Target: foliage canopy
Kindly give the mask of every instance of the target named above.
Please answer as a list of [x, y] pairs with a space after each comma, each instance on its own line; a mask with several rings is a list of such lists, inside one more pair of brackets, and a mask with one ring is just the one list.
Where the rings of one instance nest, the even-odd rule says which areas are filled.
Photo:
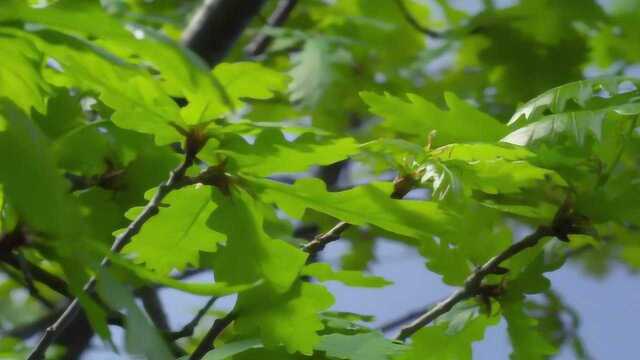
[[[621, 262], [636, 270], [640, 267], [640, 173], [639, 150], [640, 82], [631, 71], [640, 59], [638, 1], [614, 0], [602, 5], [594, 0], [520, 0], [499, 7], [489, 0], [472, 9], [456, 8], [446, 1], [382, 0], [295, 1], [286, 23], [264, 25], [263, 17], [253, 18], [224, 61], [213, 66], [180, 43], [180, 36], [200, 2], [118, 0], [88, 1], [41, 1], [5, 0], [0, 3], [0, 330], [0, 358], [15, 358], [77, 358], [89, 344], [77, 349], [60, 335], [77, 330], [76, 312], [67, 319], [61, 311], [75, 298], [91, 326], [85, 332], [113, 344], [110, 325], [125, 327], [124, 351], [149, 359], [316, 359], [375, 360], [472, 359], [472, 346], [504, 318], [512, 346], [511, 359], [547, 359], [569, 345], [580, 359], [589, 357], [578, 335], [561, 320], [573, 311], [551, 289], [544, 273], [558, 269], [566, 261], [583, 262], [586, 275], [600, 276], [608, 263]], [[323, 282], [370, 288], [392, 286], [392, 281], [367, 273], [380, 238], [417, 249], [431, 272], [459, 290], [401, 327], [400, 335], [383, 334], [367, 315], [332, 311], [334, 296]], [[214, 298], [183, 332], [168, 328], [153, 300], [159, 287]], [[322, 250], [334, 241], [348, 241], [351, 246], [336, 267], [322, 257]], [[250, 58], [241, 50], [257, 35], [271, 39], [265, 51]], [[235, 294], [235, 306], [226, 313], [208, 311], [215, 298]], [[58, 318], [65, 320], [39, 342], [27, 342]], [[215, 282], [187, 282], [188, 275], [212, 271]], [[275, 1], [266, 4], [262, 12], [282, 11]]]

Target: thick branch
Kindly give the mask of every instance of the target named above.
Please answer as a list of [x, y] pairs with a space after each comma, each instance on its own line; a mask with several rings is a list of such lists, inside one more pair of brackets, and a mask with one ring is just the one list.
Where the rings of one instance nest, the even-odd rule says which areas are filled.
[[402, 328], [396, 339], [403, 341], [412, 335], [420, 329], [426, 326], [439, 317], [449, 311], [458, 303], [474, 296], [478, 294], [481, 289], [483, 279], [488, 275], [499, 272], [499, 265], [515, 255], [528, 248], [535, 246], [544, 237], [553, 235], [554, 231], [549, 227], [541, 226], [533, 233], [521, 240], [513, 244], [501, 253], [488, 261], [483, 265], [475, 270], [466, 280], [463, 288], [459, 289], [444, 300], [436, 305], [417, 319], [408, 325]]
[[182, 35], [182, 44], [196, 53], [210, 65], [214, 65], [223, 59], [252, 18], [258, 14], [266, 0], [205, 0], [203, 4], [196, 12]]
[[[163, 198], [178, 185], [180, 180], [193, 162], [196, 153], [188, 151], [184, 161], [174, 170], [171, 173], [168, 180], [160, 185], [155, 194], [143, 210], [115, 240], [111, 248], [111, 253], [119, 253], [124, 247], [140, 230], [143, 225], [154, 215], [158, 212], [158, 208]], [[64, 331], [80, 312], [80, 305], [77, 297], [71, 303], [57, 321], [49, 327], [27, 359], [30, 360], [37, 360], [44, 359], [44, 355], [47, 349], [60, 333]], [[83, 288], [84, 293], [90, 294], [95, 289], [97, 278], [93, 275]], [[108, 266], [110, 262], [107, 256], [101, 262], [100, 267], [104, 268]]]
[[[272, 27], [278, 27], [284, 23], [298, 2], [298, 0], [280, 0], [276, 8], [267, 21], [267, 26]], [[272, 41], [272, 36], [268, 35], [263, 32], [259, 32], [245, 48], [245, 53], [250, 57], [255, 57], [261, 55], [265, 51]]]

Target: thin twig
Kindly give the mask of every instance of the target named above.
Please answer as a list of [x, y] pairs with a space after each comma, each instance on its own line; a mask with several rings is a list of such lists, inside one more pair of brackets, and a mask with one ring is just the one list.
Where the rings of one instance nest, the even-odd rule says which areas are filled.
[[[273, 27], [279, 27], [284, 23], [298, 2], [298, 0], [280, 0], [276, 8], [267, 21], [266, 26]], [[255, 57], [261, 55], [269, 46], [272, 40], [272, 36], [260, 31], [245, 48], [245, 52], [248, 57]]]
[[414, 320], [419, 317], [430, 309], [435, 304], [429, 304], [429, 305], [420, 309], [411, 311], [402, 315], [401, 316], [384, 323], [382, 325], [378, 326], [378, 330], [384, 333], [388, 332], [397, 328], [409, 322]]
[[160, 299], [157, 292], [157, 289], [149, 286], [145, 286], [139, 289], [139, 297], [145, 310], [155, 327], [161, 331], [165, 332], [169, 330], [168, 320]]
[[[72, 297], [66, 283], [63, 279], [47, 271], [35, 264], [24, 259], [23, 264], [24, 267], [29, 273], [33, 279], [47, 286], [52, 290], [57, 292], [61, 295], [67, 297]], [[9, 253], [0, 253], [0, 261], [5, 263], [16, 269], [21, 269], [20, 261], [17, 258], [13, 253], [7, 252]]]
[[214, 343], [215, 340], [224, 330], [236, 317], [236, 313], [231, 312], [224, 317], [215, 320], [214, 323], [205, 336], [201, 341], [194, 352], [193, 352], [189, 358], [189, 360], [199, 360], [211, 350], [215, 348]]
[[[167, 181], [159, 185], [155, 194], [143, 210], [115, 240], [111, 248], [111, 253], [119, 253], [124, 247], [140, 230], [143, 225], [154, 215], [158, 212], [158, 208], [164, 197], [176, 187], [188, 168], [192, 165], [195, 157], [195, 152], [187, 151], [184, 161], [174, 170], [171, 173]], [[77, 297], [71, 303], [57, 321], [49, 327], [27, 359], [30, 360], [39, 360], [44, 359], [45, 352], [59, 334], [67, 328], [80, 311], [80, 304]], [[92, 276], [83, 288], [83, 292], [89, 294], [95, 289], [97, 279], [96, 276]], [[100, 268], [106, 268], [110, 263], [109, 258], [106, 257], [101, 261]]]
[[44, 297], [38, 290], [35, 286], [33, 282], [27, 279], [27, 275], [23, 272], [24, 275], [22, 276], [14, 269], [10, 268], [4, 264], [0, 263], [0, 268], [4, 271], [7, 276], [17, 283], [26, 288], [31, 296], [49, 310], [53, 310], [55, 308], [55, 304], [50, 300]]
[[194, 317], [189, 323], [185, 324], [181, 330], [169, 334], [168, 338], [174, 341], [181, 338], [193, 336], [195, 329], [202, 319], [213, 305], [218, 298], [219, 297], [211, 297], [207, 302], [197, 313]]
[[406, 5], [403, 0], [395, 0], [398, 7], [409, 24], [417, 30], [422, 33], [433, 38], [441, 38], [445, 36], [445, 34], [431, 29], [419, 23], [411, 13]]
[[[314, 254], [322, 250], [329, 243], [339, 239], [342, 233], [348, 229], [351, 225], [345, 221], [340, 221], [328, 231], [315, 237], [312, 241], [308, 242], [303, 248], [304, 251], [309, 253]], [[410, 176], [397, 176], [394, 182], [394, 190], [390, 196], [393, 199], [402, 199], [412, 188], [415, 180]]]
[[[200, 360], [206, 353], [214, 348], [213, 343], [217, 337], [238, 315], [233, 311], [223, 318], [216, 320], [205, 337], [201, 341], [189, 360]], [[329, 243], [338, 239], [343, 232], [349, 228], [350, 224], [343, 221], [340, 221], [328, 231], [316, 237], [303, 248], [304, 251], [314, 255], [321, 250]], [[410, 176], [397, 176], [394, 182], [394, 190], [390, 196], [392, 199], [402, 199], [413, 187], [415, 180]]]
[[456, 291], [447, 298], [433, 307], [411, 323], [403, 327], [395, 340], [403, 341], [412, 335], [420, 329], [428, 325], [442, 315], [448, 312], [458, 303], [474, 296], [478, 294], [481, 289], [483, 279], [488, 275], [493, 274], [498, 272], [500, 264], [524, 250], [534, 246], [544, 237], [555, 234], [551, 227], [539, 226], [536, 231], [517, 242], [513, 244], [498, 255], [492, 258], [483, 265], [475, 270], [466, 280], [463, 288]]
[[3, 337], [10, 337], [22, 339], [26, 339], [34, 335], [39, 332], [51, 323], [51, 322], [56, 320], [63, 312], [64, 308], [59, 308], [59, 309], [52, 311], [37, 319], [29, 323], [17, 326], [11, 329], [4, 331], [1, 333]]

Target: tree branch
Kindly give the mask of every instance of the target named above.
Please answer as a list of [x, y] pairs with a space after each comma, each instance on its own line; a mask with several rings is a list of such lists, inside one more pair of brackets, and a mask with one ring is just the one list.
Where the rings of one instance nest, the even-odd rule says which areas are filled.
[[[188, 168], [192, 165], [198, 148], [187, 149], [184, 161], [175, 169], [171, 173], [167, 181], [159, 185], [155, 194], [139, 215], [131, 222], [124, 232], [117, 237], [112, 245], [111, 250], [112, 253], [119, 253], [124, 247], [149, 219], [158, 212], [158, 208], [164, 197], [176, 187]], [[79, 299], [75, 298], [55, 323], [48, 327], [45, 333], [27, 359], [30, 360], [37, 360], [44, 359], [44, 355], [47, 349], [60, 333], [64, 331], [67, 327], [76, 317], [80, 311]], [[95, 289], [97, 279], [96, 276], [92, 276], [83, 288], [83, 292], [89, 294]], [[100, 268], [106, 268], [110, 262], [107, 256], [101, 261]]]
[[189, 337], [193, 335], [195, 329], [202, 319], [213, 305], [218, 298], [216, 297], [211, 297], [207, 302], [197, 313], [194, 317], [189, 323], [185, 324], [181, 330], [168, 334], [169, 339], [174, 340], [181, 339], [179, 338]]
[[475, 270], [466, 280], [463, 287], [452, 294], [447, 298], [436, 305], [411, 323], [402, 328], [396, 339], [402, 341], [409, 337], [422, 328], [429, 324], [440, 316], [448, 312], [458, 303], [479, 294], [483, 279], [488, 275], [498, 273], [500, 264], [510, 258], [524, 250], [534, 246], [544, 237], [556, 234], [551, 227], [541, 226], [536, 229], [536, 231], [517, 242], [513, 244], [498, 255], [492, 258], [483, 265]]
[[378, 326], [378, 330], [384, 333], [388, 332], [397, 328], [409, 322], [414, 320], [419, 317], [430, 309], [434, 304], [429, 304], [429, 305], [420, 309], [411, 311], [400, 316], [396, 318], [382, 324], [382, 325]]
[[169, 330], [168, 320], [163, 308], [161, 301], [157, 293], [157, 288], [146, 286], [139, 289], [139, 294], [143, 307], [151, 320], [156, 327], [161, 331], [165, 332]]
[[398, 7], [409, 24], [414, 28], [420, 32], [430, 37], [435, 38], [441, 38], [445, 36], [445, 34], [431, 29], [419, 23], [411, 13], [407, 7], [403, 0], [395, 0]]
[[52, 311], [55, 307], [55, 304], [50, 300], [43, 296], [38, 290], [23, 269], [22, 277], [15, 269], [10, 268], [4, 264], [0, 264], [0, 269], [2, 269], [8, 277], [25, 288], [26, 288], [30, 295], [43, 306]]
[[222, 332], [236, 317], [236, 313], [232, 311], [224, 317], [215, 320], [214, 323], [205, 336], [201, 341], [194, 352], [193, 352], [189, 358], [189, 360], [200, 360], [208, 352], [214, 348], [214, 341]]
[[[278, 27], [284, 23], [298, 2], [298, 0], [280, 0], [276, 8], [267, 21], [267, 26], [272, 27]], [[255, 57], [261, 55], [269, 46], [273, 37], [263, 32], [257, 34], [245, 48], [245, 52], [248, 57]]]
[[266, 0], [205, 0], [202, 5], [196, 12], [183, 33], [181, 41], [183, 45], [196, 53], [211, 66], [216, 64], [223, 59], [252, 18], [258, 14]]
[[15, 254], [8, 252], [6, 253], [0, 253], [0, 260], [10, 266], [16, 269], [21, 269], [23, 266], [26, 272], [27, 270], [33, 279], [45, 285], [51, 289], [68, 298], [72, 296], [65, 281], [61, 278], [24, 259], [22, 267]]
[[[322, 250], [329, 243], [339, 239], [342, 233], [348, 229], [351, 225], [345, 221], [340, 221], [328, 231], [315, 237], [312, 241], [308, 242], [303, 248], [304, 251], [309, 253], [314, 254]], [[397, 176], [394, 180], [394, 190], [390, 196], [393, 199], [402, 199], [413, 187], [415, 181], [410, 175], [406, 175], [402, 176]]]
[[[216, 320], [205, 337], [201, 341], [189, 360], [200, 360], [206, 353], [214, 348], [213, 343], [217, 337], [239, 314], [233, 311], [223, 318]], [[350, 224], [343, 221], [341, 221], [327, 232], [318, 236], [312, 241], [307, 244], [303, 249], [306, 252], [310, 253], [310, 257], [320, 251], [329, 243], [338, 239], [343, 232], [349, 228]], [[390, 196], [392, 199], [402, 199], [413, 187], [415, 181], [412, 177], [408, 175], [397, 176], [394, 182], [394, 190]]]

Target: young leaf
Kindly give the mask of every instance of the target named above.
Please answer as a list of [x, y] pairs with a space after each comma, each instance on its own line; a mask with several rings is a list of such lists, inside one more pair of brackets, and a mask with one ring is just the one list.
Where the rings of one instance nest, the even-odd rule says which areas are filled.
[[513, 348], [511, 359], [516, 360], [527, 360], [546, 359], [558, 350], [545, 339], [536, 327], [537, 321], [526, 314], [524, 310], [524, 303], [520, 300], [518, 301], [501, 302], [502, 310], [504, 316], [507, 321], [507, 328]]
[[490, 116], [478, 110], [452, 93], [445, 93], [445, 99], [450, 111], [443, 111], [435, 105], [414, 94], [407, 94], [408, 102], [387, 93], [380, 95], [370, 92], [361, 92], [360, 96], [369, 107], [370, 111], [384, 119], [382, 126], [402, 134], [423, 139], [432, 131], [437, 131], [433, 143], [440, 145], [456, 142], [495, 141], [507, 134], [508, 130], [506, 126]]
[[[222, 63], [214, 67], [213, 74], [218, 80], [232, 99], [238, 99], [247, 98], [265, 100], [273, 97], [277, 93], [285, 92], [287, 88], [288, 78], [286, 75], [268, 68], [261, 64], [256, 62], [238, 62], [234, 63]], [[238, 101], [237, 105], [241, 104]]]
[[[263, 216], [257, 202], [246, 192], [239, 188], [232, 188], [229, 196], [213, 188], [211, 198], [218, 207], [210, 214], [207, 224], [212, 230], [227, 235], [227, 240], [225, 246], [221, 246], [216, 253], [208, 255], [208, 262], [212, 264], [217, 282], [221, 281], [233, 284], [247, 284], [262, 279], [278, 293], [286, 292], [294, 282], [306, 260], [307, 256], [304, 252], [283, 241], [270, 238], [263, 229]], [[238, 259], [246, 259], [240, 263]], [[239, 227], [237, 221], [242, 221]]]
[[0, 132], [0, 180], [7, 200], [25, 222], [29, 224], [32, 228], [50, 236], [55, 239], [77, 239], [82, 233], [82, 227], [79, 210], [75, 203], [68, 193], [68, 186], [57, 170], [50, 146], [45, 136], [30, 118], [26, 116], [19, 107], [3, 97], [0, 101], [0, 122], [4, 122], [4, 130]]
[[258, 135], [253, 145], [248, 144], [245, 140], [237, 136], [230, 137], [230, 141], [223, 142], [218, 153], [229, 155], [238, 171], [259, 176], [266, 176], [280, 172], [298, 172], [307, 170], [311, 165], [328, 165], [343, 160], [349, 156], [358, 152], [358, 145], [352, 138], [342, 138], [321, 140], [312, 133], [305, 133], [294, 141], [287, 141], [280, 130], [272, 129], [266, 129]]
[[598, 91], [602, 90], [607, 92], [611, 96], [621, 93], [621, 89], [620, 85], [623, 83], [632, 83], [637, 88], [640, 84], [640, 80], [631, 77], [621, 76], [613, 76], [609, 77], [601, 77], [573, 82], [556, 87], [545, 92], [519, 107], [510, 120], [509, 125], [519, 122], [523, 118], [529, 122], [538, 120], [548, 111], [554, 114], [565, 112], [567, 105], [570, 100], [584, 108], [589, 100], [596, 95]]
[[44, 60], [42, 54], [29, 42], [11, 37], [6, 37], [0, 34], [0, 53], [4, 54], [0, 74], [0, 96], [9, 98], [25, 112], [29, 114], [32, 108], [43, 114], [47, 111], [46, 98], [51, 90], [50, 86], [43, 78], [40, 72], [40, 68]]
[[568, 135], [573, 141], [579, 145], [583, 145], [588, 135], [593, 135], [596, 139], [601, 140], [604, 122], [609, 115], [613, 113], [624, 116], [637, 116], [640, 112], [640, 103], [636, 102], [631, 102], [623, 104], [607, 107], [595, 110], [587, 110], [561, 113], [542, 117], [538, 120], [528, 125], [514, 131], [503, 138], [502, 141], [504, 142], [523, 146], [533, 144], [542, 140], [558, 142], [558, 138], [564, 134]]
[[63, 72], [50, 72], [52, 79], [57, 85], [78, 87], [83, 90], [100, 93], [100, 101], [115, 110], [111, 120], [120, 127], [154, 135], [159, 145], [180, 141], [182, 138], [172, 124], [187, 126], [182, 120], [179, 107], [169, 96], [158, 81], [156, 81], [143, 69], [128, 64], [88, 42], [62, 33], [49, 30], [42, 30], [36, 32], [28, 33], [15, 31], [15, 33], [31, 40], [44, 52], [56, 60], [62, 68]]
[[345, 52], [333, 51], [331, 43], [328, 39], [320, 37], [313, 37], [306, 40], [302, 49], [299, 53], [293, 55], [292, 61], [293, 67], [289, 74], [293, 81], [289, 84], [290, 100], [293, 102], [300, 102], [306, 106], [313, 107], [319, 103], [324, 93], [334, 80], [337, 74], [335, 67], [340, 64], [345, 64], [351, 61], [349, 54]]
[[449, 230], [456, 217], [436, 203], [428, 201], [396, 200], [388, 198], [392, 191], [392, 183], [374, 183], [339, 192], [327, 192], [324, 183], [317, 179], [300, 179], [293, 185], [288, 185], [269, 180], [251, 179], [264, 202], [275, 203], [284, 211], [293, 217], [300, 219], [307, 207], [355, 225], [360, 225], [368, 223], [389, 231], [425, 241], [431, 239], [433, 234], [441, 234]]
[[181, 111], [186, 123], [193, 124], [219, 117], [229, 111], [218, 88], [205, 63], [173, 42], [154, 30], [143, 26], [126, 23], [117, 17], [109, 14], [97, 2], [64, 0], [36, 7], [19, 0], [10, 0], [0, 19], [26, 21], [73, 33], [78, 33], [89, 38], [98, 38], [97, 42], [116, 53], [126, 55], [132, 59], [139, 57], [150, 62], [162, 75], [166, 88], [173, 94], [182, 95], [188, 99], [190, 104]]
[[[167, 274], [175, 269], [182, 270], [189, 265], [199, 265], [199, 252], [215, 252], [219, 244], [223, 244], [226, 238], [224, 234], [211, 230], [207, 225], [207, 221], [218, 205], [212, 201], [211, 187], [196, 185], [192, 185], [174, 191], [167, 195], [158, 214], [150, 219], [141, 230], [124, 249], [126, 253], [136, 254], [136, 261], [144, 262], [145, 266], [156, 271], [161, 274]], [[141, 208], [135, 208], [126, 213], [129, 219], [133, 220]]]
[[314, 346], [319, 342], [320, 338], [316, 331], [322, 330], [324, 326], [318, 313], [330, 307], [334, 301], [333, 297], [323, 286], [299, 281], [290, 291], [279, 296], [269, 293], [268, 289], [256, 289], [254, 295], [250, 292], [243, 294], [239, 300], [240, 312], [243, 316], [239, 317], [236, 324], [238, 331], [244, 334], [259, 334], [266, 347], [272, 347], [283, 344], [289, 353], [300, 352], [309, 356], [313, 351]]

